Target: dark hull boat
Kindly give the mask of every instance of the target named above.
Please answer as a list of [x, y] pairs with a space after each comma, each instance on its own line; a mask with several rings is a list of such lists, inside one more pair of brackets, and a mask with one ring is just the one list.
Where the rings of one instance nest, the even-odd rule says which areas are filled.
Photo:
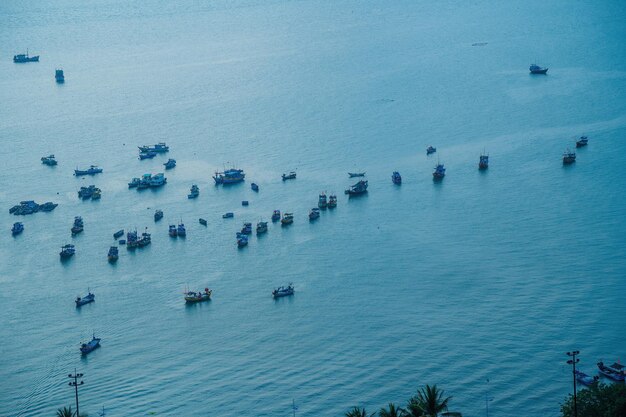
[[13, 236], [15, 236], [22, 233], [24, 229], [24, 228], [23, 224], [21, 222], [17, 222], [15, 223], [14, 223], [12, 228], [11, 231]]
[[212, 292], [213, 291], [208, 288], [204, 288], [204, 292], [197, 291], [199, 292], [189, 291], [185, 292], [184, 296], [186, 303], [194, 303], [206, 301], [210, 301]]
[[345, 190], [345, 194], [350, 195], [350, 196], [363, 194], [367, 192], [368, 185], [368, 181], [362, 180], [360, 180], [360, 181], [350, 187], [349, 189]]
[[282, 180], [284, 181], [292, 179], [296, 179], [296, 172], [293, 172], [293, 171], [288, 174], [282, 174]]
[[363, 177], [367, 174], [365, 172], [357, 173], [351, 173], [349, 172], [348, 174], [350, 178], [359, 177]]
[[162, 219], [163, 217], [163, 211], [157, 209], [154, 214], [154, 221], [156, 222]]
[[119, 230], [113, 234], [114, 239], [117, 239], [124, 235], [124, 230], [122, 229], [120, 230]]
[[568, 150], [563, 155], [563, 164], [566, 165], [574, 163], [576, 160], [576, 155], [575, 153]]
[[29, 56], [28, 52], [25, 54], [20, 54], [14, 55], [13, 60], [14, 63], [22, 63], [35, 62], [39, 62], [39, 56]]
[[116, 262], [118, 260], [119, 256], [119, 252], [117, 247], [115, 246], [111, 246], [108, 252], [108, 261], [112, 263]]
[[251, 189], [256, 192], [260, 191], [259, 190], [259, 186], [255, 183], [252, 183], [251, 185]]
[[533, 74], [546, 74], [548, 70], [548, 68], [541, 67], [535, 64], [531, 64], [529, 68], [530, 73]]
[[581, 136], [579, 140], [576, 143], [576, 148], [580, 148], [588, 145], [588, 140], [587, 136]]
[[435, 167], [435, 171], [433, 173], [433, 180], [438, 181], [438, 180], [442, 180], [445, 176], [445, 173], [446, 169], [445, 169], [443, 164], [439, 164]]
[[290, 284], [286, 287], [282, 286], [277, 288], [272, 291], [272, 295], [274, 298], [278, 298], [288, 296], [290, 296], [294, 294], [295, 290], [292, 284]]
[[600, 379], [597, 375], [592, 377], [576, 369], [575, 373], [575, 377], [578, 382], [584, 385], [589, 386], [590, 386], [595, 383]]
[[488, 168], [489, 162], [489, 156], [484, 154], [482, 154], [481, 156], [480, 154], [479, 165], [479, 170], [485, 170]]
[[271, 218], [272, 222], [275, 222], [280, 220], [281, 218], [281, 212], [278, 210], [274, 210], [272, 215]]
[[60, 254], [61, 259], [67, 259], [71, 257], [75, 254], [75, 249], [74, 245], [68, 244], [62, 247]]
[[436, 152], [436, 148], [432, 146], [429, 146], [426, 151], [427, 155], [429, 155]]
[[155, 152], [158, 153], [164, 153], [169, 151], [169, 146], [167, 146], [165, 142], [162, 142], [158, 143], [153, 146], [145, 145], [147, 146], [137, 146], [141, 153]]
[[64, 83], [65, 79], [63, 70], [59, 69], [56, 69], [55, 72], [55, 79], [57, 83]]
[[85, 295], [87, 296], [81, 298], [79, 295], [75, 300], [76, 307], [80, 307], [83, 305], [88, 304], [95, 301], [95, 295], [88, 290], [88, 295]]
[[392, 175], [392, 182], [397, 185], [401, 185], [402, 181], [402, 178], [399, 172], [395, 171]]
[[216, 172], [213, 178], [217, 186], [218, 185], [228, 185], [237, 183], [245, 181], [245, 174], [243, 170], [239, 169], [232, 168], [221, 172]]
[[101, 339], [100, 338], [96, 338], [94, 333], [91, 341], [81, 344], [80, 350], [83, 355], [85, 355], [100, 347], [100, 343]]
[[605, 376], [616, 381], [624, 381], [626, 376], [626, 367], [623, 365], [617, 362], [612, 365], [608, 366], [601, 361], [597, 363], [597, 365], [600, 373]]
[[88, 169], [84, 170], [81, 170], [77, 169], [73, 172], [75, 172], [75, 176], [89, 175], [93, 175], [104, 172], [103, 171], [103, 169], [93, 165], [91, 165]]

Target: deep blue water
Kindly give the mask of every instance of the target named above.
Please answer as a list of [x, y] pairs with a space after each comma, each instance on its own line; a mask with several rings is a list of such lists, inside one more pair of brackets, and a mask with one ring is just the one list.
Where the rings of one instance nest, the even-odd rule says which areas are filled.
[[[391, 401], [402, 403], [424, 384], [437, 384], [454, 397], [450, 407], [468, 416], [484, 416], [485, 394], [491, 395], [490, 416], [555, 415], [571, 386], [565, 351], [580, 349], [582, 370], [594, 373], [596, 360], [626, 358], [625, 304], [626, 160], [626, 3], [619, 1], [404, 2], [368, 1], [229, 1], [7, 0], [0, 2], [0, 224], [0, 416], [46, 416], [74, 400], [66, 375], [75, 368], [85, 374], [80, 407], [92, 414], [105, 405], [108, 415], [289, 416], [294, 398], [301, 416], [338, 416], [355, 403], [372, 411]], [[286, 229], [272, 224], [268, 233], [237, 251], [234, 235], [244, 221], [268, 220], [273, 210], [294, 211], [295, 223]], [[153, 232], [153, 245], [133, 253], [122, 248], [116, 266], [105, 261], [114, 231], [136, 227]], [[168, 156], [179, 161], [162, 190], [140, 192], [126, 189], [127, 181], [146, 172], [159, 172]], [[245, 169], [248, 179], [243, 185], [217, 189], [210, 178], [214, 170], [233, 163]], [[8, 214], [8, 207], [28, 199], [59, 202], [56, 211], [19, 218]], [[340, 206], [311, 224], [306, 217], [321, 191], [338, 193]], [[343, 195], [351, 170], [367, 170], [370, 194], [350, 200]], [[137, 161], [137, 145], [166, 141], [172, 151], [153, 160]], [[212, 302], [186, 307], [181, 294], [185, 287], [214, 289]], [[573, 166], [563, 167], [559, 157], [583, 133], [591, 138]], [[103, 339], [102, 348], [82, 359], [77, 346], [94, 332]], [[104, 191], [101, 202], [79, 201], [77, 188], [93, 183]], [[91, 178], [72, 177], [74, 167], [101, 164], [105, 173]], [[189, 227], [186, 240], [168, 238], [167, 225], [182, 219]], [[28, 49], [42, 58], [38, 64], [14, 65], [10, 56]], [[272, 301], [271, 288], [294, 281], [295, 297]], [[72, 299], [91, 287], [97, 301], [76, 311]], [[67, 263], [58, 262], [61, 244], [75, 243], [78, 254]], [[447, 166], [447, 178], [435, 185], [430, 174], [438, 159]], [[85, 218], [85, 232], [71, 239], [69, 228], [75, 215]], [[551, 67], [547, 76], [529, 76], [527, 68], [532, 61]], [[489, 172], [477, 172], [478, 155], [485, 149], [491, 156]], [[55, 153], [60, 164], [52, 169], [39, 163], [40, 156]], [[13, 221], [24, 221], [26, 231], [15, 239], [8, 232]], [[65, 69], [66, 84], [54, 84], [54, 67]], [[192, 183], [201, 186], [198, 200], [185, 198]], [[297, 169], [296, 181], [281, 182], [280, 173]], [[155, 225], [151, 217], [156, 207], [166, 212], [164, 220]], [[394, 169], [404, 176], [400, 188], [390, 183]], [[425, 147], [435, 145], [439, 152], [426, 158]], [[261, 185], [258, 195], [249, 189], [251, 181]], [[235, 211], [235, 219], [222, 220], [225, 211]]]

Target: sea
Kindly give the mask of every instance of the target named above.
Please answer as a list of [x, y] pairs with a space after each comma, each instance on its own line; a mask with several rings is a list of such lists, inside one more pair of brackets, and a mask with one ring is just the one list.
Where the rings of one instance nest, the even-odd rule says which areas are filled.
[[[79, 409], [94, 416], [104, 407], [107, 416], [342, 416], [353, 405], [373, 412], [391, 402], [402, 406], [421, 387], [435, 384], [451, 397], [449, 409], [470, 416], [556, 416], [573, 387], [567, 351], [580, 350], [578, 369], [596, 375], [596, 361], [626, 361], [626, 5], [625, 1], [555, 0], [470, 1], [302, 0], [2, 0], [0, 10], [0, 416], [49, 416], [75, 401], [68, 373], [83, 373]], [[251, 236], [249, 246], [238, 250], [235, 235], [244, 222], [268, 221], [274, 209], [294, 213], [294, 223], [286, 228], [270, 221], [268, 234]], [[131, 252], [121, 245], [119, 262], [109, 265], [106, 255], [118, 229], [152, 233], [152, 245]], [[8, 210], [23, 200], [59, 203], [55, 211], [17, 217]], [[139, 192], [126, 186], [132, 177], [165, 171], [167, 185]], [[211, 175], [228, 167], [245, 169], [246, 182], [228, 187], [216, 186]], [[338, 206], [310, 222], [307, 215], [321, 192], [338, 195]], [[343, 191], [356, 182], [347, 172], [366, 172], [368, 194], [350, 198]], [[166, 142], [171, 151], [140, 162], [137, 146]], [[186, 306], [183, 291], [212, 288], [212, 301]], [[77, 189], [92, 184], [102, 189], [101, 201], [79, 200]], [[82, 357], [78, 347], [94, 335], [102, 339], [100, 349]], [[294, 296], [273, 300], [272, 289], [293, 282]], [[39, 63], [13, 64], [12, 55], [27, 52], [41, 57]], [[101, 165], [103, 174], [76, 178], [73, 169]], [[58, 258], [61, 245], [74, 243], [77, 255], [64, 263]], [[187, 238], [169, 238], [168, 224], [186, 224]], [[93, 291], [96, 301], [77, 310], [74, 297]], [[70, 230], [75, 215], [84, 217], [84, 232], [72, 238]], [[447, 169], [444, 180], [433, 183], [432, 171], [439, 162]], [[561, 156], [569, 148], [577, 153], [576, 163], [564, 167]], [[550, 67], [546, 76], [529, 74], [530, 63]], [[13, 238], [9, 230], [15, 221], [24, 221], [25, 232]], [[489, 170], [477, 170], [482, 152], [490, 156]], [[58, 166], [44, 166], [40, 157], [54, 153]], [[65, 70], [65, 84], [54, 83], [55, 68]], [[192, 183], [201, 189], [197, 199], [186, 198]], [[574, 149], [581, 134], [589, 137], [588, 147]], [[402, 186], [390, 182], [393, 170], [402, 173]], [[166, 159], [176, 158], [177, 168], [163, 171]], [[296, 171], [296, 180], [281, 181], [282, 173]], [[156, 208], [165, 212], [160, 223], [152, 220]], [[426, 156], [429, 144], [438, 152]]]

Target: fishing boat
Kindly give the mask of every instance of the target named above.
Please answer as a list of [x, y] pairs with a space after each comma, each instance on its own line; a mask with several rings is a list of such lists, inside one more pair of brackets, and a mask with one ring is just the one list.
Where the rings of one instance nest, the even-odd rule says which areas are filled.
[[259, 190], [259, 186], [255, 183], [252, 183], [251, 185], [251, 189], [256, 192], [260, 191]]
[[149, 182], [149, 187], [154, 188], [156, 188], [165, 185], [167, 182], [167, 180], [163, 173], [159, 173], [153, 176], [152, 176]]
[[247, 200], [243, 200], [242, 202], [242, 206], [247, 206], [249, 205], [249, 201]]
[[119, 230], [113, 234], [114, 239], [117, 239], [124, 235], [124, 231], [125, 230], [121, 229]]
[[207, 220], [202, 218], [199, 218], [199, 223], [202, 225], [207, 226]]
[[74, 245], [70, 244], [67, 244], [61, 247], [60, 258], [65, 259], [72, 257], [75, 253], [75, 249]]
[[574, 163], [576, 160], [576, 154], [568, 149], [567, 151], [563, 153], [563, 164], [566, 165]]
[[132, 231], [127, 232], [126, 245], [128, 250], [130, 250], [135, 249], [138, 245], [138, 234], [136, 230]]
[[248, 243], [248, 236], [244, 234], [240, 233], [237, 236], [237, 244], [239, 248], [246, 246]]
[[187, 197], [189, 198], [187, 199], [193, 199], [198, 197], [199, 195], [199, 189], [197, 185], [195, 184], [194, 183], [191, 187], [190, 192]]
[[349, 189], [345, 190], [345, 194], [352, 196], [353, 195], [358, 195], [363, 194], [367, 192], [368, 185], [368, 181], [364, 180], [359, 180], [356, 184], [352, 185]]
[[290, 283], [287, 287], [281, 286], [277, 288], [275, 288], [272, 292], [272, 296], [275, 298], [290, 296], [294, 294], [295, 289], [292, 283]]
[[488, 155], [483, 153], [483, 154], [480, 155], [479, 160], [479, 170], [485, 170], [488, 168], [489, 162], [489, 157]]
[[146, 227], [146, 231], [143, 232], [141, 236], [137, 241], [137, 246], [140, 247], [144, 247], [150, 244], [151, 244], [151, 234], [147, 232], [147, 228]]
[[119, 257], [119, 253], [118, 248], [117, 246], [111, 246], [108, 252], [108, 261], [112, 263], [116, 262], [117, 261]]
[[284, 213], [281, 220], [281, 224], [284, 225], [288, 225], [293, 223], [293, 213], [286, 213], [288, 212]]
[[83, 355], [87, 354], [100, 347], [101, 338], [96, 338], [94, 333], [92, 339], [92, 340], [86, 343], [82, 343], [80, 349], [80, 350]]
[[39, 55], [33, 56], [29, 56], [28, 49], [26, 53], [27, 54], [20, 54], [14, 55], [13, 60], [14, 63], [19, 63], [38, 62], [39, 60]]
[[221, 172], [215, 172], [213, 178], [217, 186], [218, 184], [226, 185], [233, 184], [241, 182], [245, 180], [245, 172], [241, 169], [232, 168]]
[[586, 136], [581, 136], [577, 142], [576, 143], [576, 148], [580, 148], [588, 145], [588, 137]]
[[91, 199], [93, 200], [97, 200], [101, 199], [101, 189], [100, 189], [96, 187], [93, 191], [92, 196], [91, 194]]
[[166, 170], [174, 168], [176, 165], [176, 160], [174, 159], [168, 159], [168, 161], [167, 162], [163, 164]]
[[531, 64], [529, 68], [530, 73], [533, 74], [546, 74], [548, 70], [548, 68], [546, 67], [541, 67], [535, 64]]
[[244, 223], [242, 228], [241, 233], [244, 234], [248, 235], [252, 233], [252, 223], [251, 223], [248, 222]]
[[268, 222], [258, 221], [256, 227], [256, 234], [262, 234], [268, 231]]
[[271, 218], [272, 222], [275, 222], [280, 220], [281, 218], [281, 214], [280, 210], [274, 210], [272, 215]]
[[597, 375], [592, 377], [581, 371], [575, 369], [574, 374], [575, 372], [575, 377], [578, 382], [584, 384], [582, 385], [590, 386], [595, 383], [600, 379]]
[[234, 213], [230, 212], [226, 212], [228, 213], [223, 214], [222, 218], [226, 219], [227, 218], [232, 218], [234, 217]]
[[321, 209], [326, 209], [328, 205], [327, 197], [325, 193], [321, 193], [319, 194], [318, 203], [318, 207]]
[[337, 204], [337, 199], [336, 195], [332, 194], [329, 197], [328, 204], [328, 208], [336, 208]]
[[171, 225], [173, 224], [169, 225], [169, 230], [168, 232], [170, 237], [177, 237], [177, 229], [176, 225]]
[[606, 365], [601, 361], [597, 363], [597, 365], [600, 373], [605, 376], [616, 381], [624, 381], [626, 374], [626, 367], [618, 362], [616, 362], [609, 366]]
[[95, 301], [95, 295], [88, 290], [88, 295], [87, 295], [83, 297], [77, 296], [75, 300], [76, 307], [80, 307], [83, 305], [88, 304]]
[[84, 230], [83, 226], [84, 226], [82, 218], [83, 217], [77, 216], [74, 218], [74, 222], [73, 225], [71, 229], [71, 235], [75, 235], [82, 232]]
[[187, 303], [195, 303], [199, 302], [208, 301], [211, 299], [212, 290], [205, 288], [203, 292], [199, 291], [198, 292], [190, 291], [186, 291], [184, 294], [184, 298]]
[[142, 179], [134, 177], [136, 178], [132, 178], [132, 179], [128, 184], [128, 188], [134, 188], [138, 187], [141, 182], [141, 180]]
[[39, 208], [41, 211], [48, 212], [54, 210], [58, 205], [58, 204], [51, 202], [46, 202], [39, 206]]
[[182, 222], [178, 224], [177, 231], [177, 235], [181, 237], [186, 237], [186, 230], [184, 225]]
[[81, 187], [78, 193], [79, 198], [86, 199], [87, 199], [91, 198], [93, 194], [96, 189], [95, 185], [91, 185], [87, 187]]
[[146, 189], [150, 187], [151, 182], [152, 178], [152, 174], [148, 173], [144, 174], [143, 174], [136, 188], [139, 190]]
[[314, 208], [312, 208], [309, 213], [309, 220], [312, 221], [320, 217], [320, 209], [316, 207]]
[[427, 150], [426, 151], [427, 155], [429, 155], [436, 152], [436, 148], [432, 146], [428, 146]]
[[24, 227], [23, 223], [19, 222], [15, 222], [12, 227], [11, 231], [13, 236], [15, 236], [22, 233], [24, 229]]
[[98, 167], [99, 166], [91, 165], [88, 169], [84, 170], [76, 169], [74, 171], [74, 176], [93, 175], [104, 172], [103, 171], [103, 169]]
[[282, 176], [282, 180], [284, 181], [297, 178], [296, 177], [296, 172], [292, 171], [290, 173], [286, 174], [283, 173]]
[[150, 159], [151, 159], [157, 156], [157, 153], [153, 151], [149, 151], [147, 152], [141, 152], [138, 157], [139, 160]]
[[402, 181], [402, 178], [399, 172], [395, 171], [392, 174], [391, 179], [392, 177], [392, 182], [397, 185], [401, 185]]
[[148, 145], [140, 146], [138, 146], [139, 151], [143, 153], [153, 152], [160, 153], [164, 153], [169, 151], [169, 147], [167, 146], [165, 142], [160, 142], [152, 146]]
[[443, 164], [438, 163], [433, 173], [433, 180], [440, 180], [444, 178], [446, 169], [445, 169]]
[[364, 172], [354, 173], [348, 172], [348, 174], [350, 178], [359, 177], [363, 177], [367, 174]]
[[42, 164], [48, 165], [49, 166], [53, 166], [57, 165], [57, 162], [54, 155], [52, 153], [51, 155], [45, 156], [41, 158]]
[[64, 71], [61, 69], [55, 69], [55, 81], [58, 83], [64, 83], [65, 79], [64, 75]]
[[158, 209], [156, 209], [154, 215], [154, 221], [157, 222], [162, 219], [164, 215], [162, 210]]

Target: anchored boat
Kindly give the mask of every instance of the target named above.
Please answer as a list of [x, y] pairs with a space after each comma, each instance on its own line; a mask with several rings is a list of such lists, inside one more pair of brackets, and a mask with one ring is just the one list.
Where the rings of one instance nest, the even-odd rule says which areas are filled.
[[292, 171], [290, 173], [286, 174], [283, 173], [282, 176], [282, 180], [284, 181], [292, 179], [296, 179], [296, 172]]
[[575, 370], [575, 377], [578, 382], [584, 384], [582, 385], [590, 386], [595, 383], [600, 379], [597, 375], [592, 377], [578, 370]]
[[440, 164], [438, 163], [433, 173], [433, 180], [440, 180], [444, 178], [446, 169], [445, 169], [443, 164]]
[[65, 79], [64, 75], [64, 71], [61, 69], [56, 69], [55, 72], [55, 79], [57, 83], [64, 83]]
[[489, 157], [488, 155], [483, 153], [483, 154], [480, 155], [479, 160], [479, 170], [484, 170], [488, 168], [489, 162]]
[[597, 363], [597, 365], [600, 373], [607, 377], [616, 381], [624, 381], [626, 376], [626, 367], [618, 362], [616, 362], [609, 366], [606, 365], [601, 361]]
[[199, 302], [208, 301], [211, 299], [212, 290], [205, 287], [204, 292], [198, 291], [199, 292], [189, 291], [184, 292], [184, 298], [187, 303], [195, 303]]
[[318, 203], [318, 207], [321, 209], [326, 209], [328, 205], [327, 197], [325, 193], [321, 193], [319, 194]]
[[531, 64], [529, 68], [530, 73], [533, 74], [546, 74], [548, 70], [548, 68], [546, 67], [541, 67], [535, 64]]
[[169, 151], [169, 147], [167, 146], [165, 142], [160, 142], [152, 146], [146, 145], [142, 146], [138, 146], [139, 151], [142, 153], [154, 152], [159, 153], [164, 153]]
[[19, 63], [38, 62], [39, 60], [39, 55], [33, 56], [29, 56], [28, 49], [26, 53], [27, 54], [20, 54], [14, 55], [13, 60], [14, 63]]
[[276, 298], [288, 296], [293, 295], [295, 291], [294, 287], [292, 283], [290, 283], [287, 287], [281, 286], [273, 290], [272, 293], [273, 297]]
[[112, 263], [116, 262], [117, 261], [119, 257], [119, 253], [118, 248], [117, 246], [111, 246], [108, 252], [108, 261]]
[[75, 300], [76, 307], [80, 307], [81, 306], [95, 301], [95, 295], [88, 290], [88, 295], [87, 295], [83, 297], [77, 296]]
[[52, 153], [51, 155], [45, 156], [41, 158], [42, 164], [48, 165], [49, 166], [53, 166], [57, 165], [57, 162], [54, 155]]
[[199, 189], [197, 185], [195, 184], [191, 185], [190, 194], [188, 194], [188, 199], [193, 199], [198, 197], [199, 195]]
[[163, 211], [159, 209], [157, 209], [154, 214], [154, 221], [156, 222], [162, 219], [164, 214], [163, 215]]
[[588, 137], [586, 136], [581, 136], [579, 140], [576, 143], [576, 148], [580, 148], [588, 145]]
[[271, 218], [272, 222], [275, 222], [280, 220], [281, 218], [281, 214], [280, 210], [274, 210], [272, 215]]
[[402, 182], [402, 178], [399, 172], [395, 171], [392, 174], [392, 182], [397, 185], [400, 185]]
[[367, 192], [368, 185], [368, 181], [364, 180], [360, 180], [360, 181], [350, 187], [349, 189], [345, 190], [345, 194], [352, 196], [353, 195], [358, 195], [363, 194]]
[[312, 221], [320, 217], [320, 209], [316, 207], [314, 208], [312, 208], [309, 213], [309, 220]]
[[167, 162], [163, 164], [166, 170], [174, 168], [176, 165], [176, 160], [174, 159], [168, 159], [168, 161]]
[[256, 231], [257, 235], [260, 234], [266, 233], [268, 229], [267, 224], [268, 224], [267, 222], [259, 221], [256, 226]]
[[328, 204], [328, 208], [335, 208], [337, 205], [337, 199], [336, 195], [332, 194], [329, 197]]
[[85, 355], [100, 347], [100, 344], [101, 338], [96, 338], [94, 333], [92, 337], [92, 340], [86, 343], [82, 343], [80, 349], [81, 353]]
[[436, 148], [432, 146], [429, 146], [426, 151], [427, 155], [429, 155], [436, 152]]
[[566, 165], [574, 163], [576, 160], [576, 154], [568, 149], [567, 151], [563, 153], [563, 164]]
[[348, 172], [348, 174], [350, 178], [359, 177], [363, 177], [367, 174], [365, 172], [353, 173]]
[[98, 167], [99, 166], [91, 165], [88, 169], [84, 170], [75, 169], [74, 172], [75, 172], [75, 176], [89, 175], [93, 175], [104, 172], [103, 171], [103, 169]]
[[215, 172], [213, 178], [217, 186], [218, 184], [227, 185], [237, 183], [244, 181], [245, 177], [245, 172], [241, 169], [232, 168], [221, 172]]
[[284, 213], [282, 219], [281, 218], [281, 223], [284, 227], [284, 225], [288, 225], [293, 223], [293, 213]]

